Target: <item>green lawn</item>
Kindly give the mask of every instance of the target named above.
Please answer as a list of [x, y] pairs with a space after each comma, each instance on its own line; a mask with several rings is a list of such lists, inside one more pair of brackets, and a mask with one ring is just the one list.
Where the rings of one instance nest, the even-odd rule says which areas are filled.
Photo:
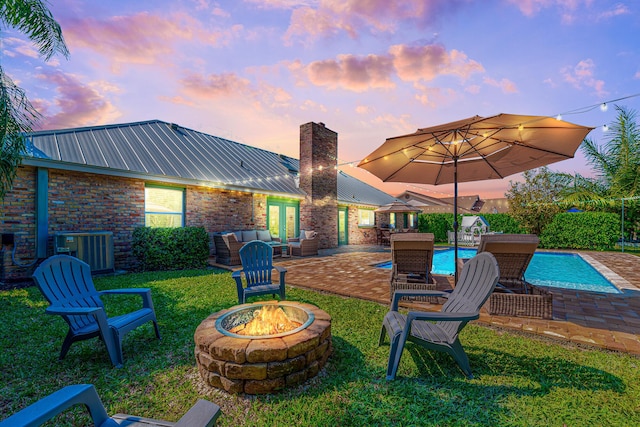
[[[35, 287], [0, 292], [0, 420], [66, 384], [91, 383], [95, 385], [109, 413], [121, 412], [176, 421], [201, 396], [223, 407], [219, 425], [278, 426], [455, 426], [619, 426], [640, 425], [640, 358], [630, 355], [558, 343], [472, 324], [463, 330], [461, 341], [467, 350], [476, 378], [467, 381], [449, 355], [427, 351], [410, 343], [404, 353], [396, 381], [387, 382], [385, 376], [389, 346], [377, 346], [379, 329], [387, 307], [374, 303], [288, 288], [287, 299], [308, 302], [331, 314], [334, 352], [324, 370], [315, 378], [297, 388], [267, 396], [237, 396], [204, 387], [195, 366], [193, 334], [198, 324], [211, 313], [238, 303], [230, 273], [216, 274], [209, 270], [133, 274], [95, 279], [97, 288], [151, 287], [162, 336], [162, 341], [156, 340], [150, 323], [128, 334], [124, 341], [124, 368], [112, 368], [105, 349], [97, 338], [74, 344], [64, 361], [57, 360], [67, 326], [61, 318], [44, 314], [47, 303]], [[111, 315], [135, 307], [139, 300], [110, 295], [106, 303]], [[76, 410], [61, 416], [51, 426], [84, 425], [87, 420], [82, 410]]]

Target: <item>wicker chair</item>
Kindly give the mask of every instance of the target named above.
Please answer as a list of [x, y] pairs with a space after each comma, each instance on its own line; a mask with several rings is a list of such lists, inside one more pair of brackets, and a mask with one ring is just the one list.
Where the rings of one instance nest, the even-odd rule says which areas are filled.
[[302, 256], [300, 257], [318, 255], [318, 242], [317, 233], [314, 231], [306, 231], [302, 230], [300, 233], [300, 237], [296, 238], [292, 238], [288, 239], [288, 244], [289, 254], [292, 256]]
[[517, 316], [536, 317], [548, 319], [552, 319], [552, 293], [537, 287], [526, 281], [524, 274], [537, 248], [539, 241], [538, 236], [530, 234], [486, 234], [481, 236], [478, 253], [489, 252], [493, 254], [498, 263], [500, 271], [499, 285], [489, 300], [489, 313], [496, 314]]
[[[396, 290], [431, 290], [435, 289], [435, 283], [431, 275], [431, 271], [434, 249], [434, 235], [431, 233], [395, 233], [391, 235], [391, 244], [392, 266], [390, 281], [390, 299]], [[417, 296], [409, 299], [416, 301], [438, 303], [437, 297], [429, 296]]]

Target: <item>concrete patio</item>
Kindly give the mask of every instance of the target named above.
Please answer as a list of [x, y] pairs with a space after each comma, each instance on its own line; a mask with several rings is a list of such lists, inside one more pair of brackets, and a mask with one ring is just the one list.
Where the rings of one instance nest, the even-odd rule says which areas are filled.
[[[532, 333], [559, 340], [565, 340], [640, 355], [640, 257], [625, 253], [601, 252], [583, 252], [595, 265], [599, 264], [611, 281], [624, 290], [622, 294], [609, 294], [553, 289], [553, 320], [489, 315], [484, 309], [478, 322], [504, 328]], [[389, 304], [389, 271], [377, 268], [373, 264], [390, 260], [389, 247], [348, 245], [337, 249], [320, 251], [320, 256], [300, 258], [276, 258], [277, 264], [287, 267], [287, 284], [296, 287]], [[439, 288], [446, 289], [453, 278], [446, 276], [435, 276]], [[427, 310], [439, 310], [441, 306], [424, 303], [421, 307]]]

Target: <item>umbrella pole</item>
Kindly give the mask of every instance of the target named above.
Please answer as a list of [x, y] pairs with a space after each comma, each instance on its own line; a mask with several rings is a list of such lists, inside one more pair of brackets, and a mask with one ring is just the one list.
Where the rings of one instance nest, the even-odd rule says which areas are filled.
[[457, 163], [458, 159], [455, 155], [453, 159], [454, 161], [454, 220], [453, 224], [454, 232], [454, 286], [456, 286], [458, 281], [458, 229], [457, 206], [458, 189], [457, 170]]

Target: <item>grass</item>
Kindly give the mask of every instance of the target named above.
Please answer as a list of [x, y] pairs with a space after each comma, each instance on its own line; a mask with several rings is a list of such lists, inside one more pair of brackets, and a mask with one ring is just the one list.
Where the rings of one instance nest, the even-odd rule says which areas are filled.
[[[309, 302], [331, 314], [334, 352], [324, 370], [315, 378], [297, 388], [271, 395], [259, 396], [232, 395], [204, 386], [195, 367], [193, 333], [198, 324], [211, 313], [237, 304], [235, 286], [229, 274], [209, 270], [133, 274], [96, 278], [98, 289], [129, 287], [151, 287], [163, 340], [156, 340], [150, 323], [128, 334], [124, 341], [125, 366], [119, 369], [112, 368], [103, 345], [96, 339], [74, 343], [64, 361], [56, 361], [67, 326], [61, 318], [44, 314], [47, 303], [35, 287], [0, 291], [0, 420], [40, 398], [66, 385], [77, 383], [94, 383], [110, 415], [121, 412], [176, 421], [199, 398], [209, 399], [223, 407], [219, 425], [226, 426], [535, 426], [617, 426], [640, 425], [640, 359], [631, 355], [556, 342], [471, 324], [463, 330], [461, 340], [468, 353], [476, 378], [468, 381], [449, 356], [427, 350], [409, 343], [404, 353], [396, 381], [387, 382], [385, 376], [389, 347], [377, 345], [379, 329], [387, 307], [374, 303], [290, 288], [286, 289], [288, 299]], [[105, 301], [110, 316], [137, 306], [139, 300], [110, 295]], [[51, 426], [84, 426], [88, 419], [82, 409], [60, 415]]]

